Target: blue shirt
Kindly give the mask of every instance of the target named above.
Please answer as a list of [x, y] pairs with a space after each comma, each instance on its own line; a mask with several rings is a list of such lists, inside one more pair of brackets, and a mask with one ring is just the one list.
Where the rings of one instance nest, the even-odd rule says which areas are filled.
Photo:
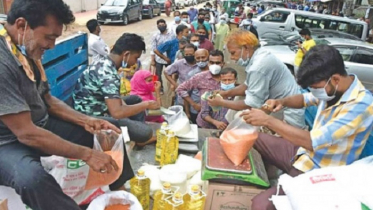
[[191, 21], [192, 22], [195, 18], [195, 16], [196, 18], [198, 13], [197, 9], [192, 9], [194, 10], [189, 9], [191, 10], [187, 10], [189, 11], [187, 12]]
[[179, 49], [179, 41], [178, 39], [175, 39], [168, 41], [164, 43], [159, 46], [158, 46], [157, 50], [162, 54], [167, 53], [167, 57], [171, 60], [171, 63], [173, 63], [175, 59], [176, 55], [176, 53]]

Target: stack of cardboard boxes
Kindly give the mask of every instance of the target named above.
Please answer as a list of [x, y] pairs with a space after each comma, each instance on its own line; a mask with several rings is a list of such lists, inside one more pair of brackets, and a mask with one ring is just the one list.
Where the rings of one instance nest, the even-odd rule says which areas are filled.
[[235, 166], [228, 158], [225, 154], [220, 144], [220, 140], [216, 138], [207, 138], [202, 151], [203, 155], [202, 162], [202, 180], [208, 180], [209, 184], [206, 203], [205, 210], [226, 210], [230, 209], [241, 210], [250, 210], [252, 198], [270, 186], [263, 162], [259, 153], [255, 149], [251, 149], [246, 160], [239, 166]]

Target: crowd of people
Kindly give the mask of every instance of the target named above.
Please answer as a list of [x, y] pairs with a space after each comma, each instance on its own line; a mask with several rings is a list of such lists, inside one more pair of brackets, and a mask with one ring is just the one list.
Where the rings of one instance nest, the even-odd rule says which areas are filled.
[[[144, 70], [138, 60], [145, 51], [147, 44], [141, 36], [131, 33], [122, 34], [112, 47], [108, 47], [99, 36], [101, 30], [97, 20], [88, 21], [87, 26], [90, 32], [89, 49], [91, 63], [78, 80], [73, 93], [74, 104], [72, 108], [50, 94], [48, 83], [41, 60], [44, 51], [54, 47], [56, 39], [62, 34], [63, 26], [74, 22], [74, 17], [68, 6], [61, 0], [14, 0], [7, 22], [0, 32], [0, 93], [0, 170], [0, 184], [14, 188], [24, 203], [33, 209], [79, 210], [78, 205], [64, 193], [52, 176], [41, 165], [40, 156], [54, 155], [83, 160], [96, 172], [108, 173], [119, 168], [109, 155], [93, 149], [93, 134], [103, 129], [110, 129], [120, 134], [119, 126], [127, 126], [130, 138], [140, 147], [154, 141], [153, 131], [145, 121], [162, 122], [162, 117], [150, 117], [146, 115], [147, 110], [158, 110], [162, 105], [160, 98], [165, 89], [163, 77], [170, 83], [169, 89], [177, 94], [173, 102], [183, 106], [190, 121], [203, 128], [224, 130], [229, 123], [225, 116], [229, 111], [237, 111], [247, 123], [262, 128], [254, 147], [265, 161], [274, 165], [284, 172], [294, 176], [319, 168], [350, 164], [359, 158], [373, 125], [373, 98], [371, 93], [362, 85], [357, 76], [346, 72], [342, 56], [334, 47], [325, 45], [311, 46], [311, 37], [307, 30], [300, 33], [310, 43], [300, 48], [298, 72], [294, 77], [285, 65], [268, 51], [260, 47], [258, 37], [246, 28], [230, 31], [225, 26], [227, 19], [222, 8], [218, 17], [209, 3], [195, 15], [195, 21], [189, 13], [174, 12], [174, 20], [171, 25], [160, 19], [155, 22], [159, 30], [153, 35], [151, 43], [151, 65], [156, 71]], [[275, 209], [269, 198], [276, 193], [277, 187], [273, 187], [254, 197], [252, 205], [253, 210]], [[110, 185], [110, 190], [124, 190], [124, 183], [134, 176], [127, 154], [124, 149], [123, 172], [117, 181]], [[318, 105], [318, 112], [312, 130], [308, 130], [305, 123], [304, 108], [313, 105]], [[226, 48], [232, 59], [245, 70], [229, 68], [225, 64], [226, 59], [221, 48]], [[243, 85], [237, 82], [238, 70], [246, 75]], [[206, 92], [217, 93], [221, 96], [201, 99]], [[310, 92], [301, 95], [301, 88], [308, 88]], [[211, 18], [218, 18], [220, 23], [212, 24]], [[125, 85], [126, 92], [121, 91]]]

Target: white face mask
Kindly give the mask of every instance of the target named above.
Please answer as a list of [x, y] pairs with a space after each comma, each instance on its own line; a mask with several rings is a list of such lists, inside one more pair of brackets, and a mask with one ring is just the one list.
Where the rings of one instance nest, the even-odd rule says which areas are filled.
[[313, 95], [315, 97], [320, 100], [325, 101], [329, 101], [335, 98], [336, 90], [337, 92], [338, 84], [336, 87], [334, 92], [332, 96], [329, 96], [325, 89], [325, 88], [328, 84], [330, 82], [331, 78], [329, 78], [329, 79], [323, 88], [313, 88], [309, 87], [309, 89]]
[[212, 73], [210, 74], [217, 75], [219, 74], [221, 70], [221, 66], [216, 64], [211, 65], [209, 67], [209, 71]]
[[196, 42], [192, 42], [192, 43], [195, 47], [199, 48], [200, 43], [198, 41]]
[[249, 59], [248, 54], [246, 60], [244, 60], [242, 56], [243, 56], [243, 46], [241, 49], [241, 56], [237, 62], [236, 61], [237, 65], [241, 65], [241, 66], [245, 67], [249, 64], [250, 60], [250, 57]]

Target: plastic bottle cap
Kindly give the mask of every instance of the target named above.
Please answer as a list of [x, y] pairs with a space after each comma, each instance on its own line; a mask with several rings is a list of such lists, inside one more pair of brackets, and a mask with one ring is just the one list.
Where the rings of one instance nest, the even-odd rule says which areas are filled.
[[138, 176], [144, 176], [145, 173], [144, 170], [140, 170], [142, 169], [138, 170], [138, 174], [137, 172]]
[[167, 182], [166, 181], [163, 185], [163, 188], [168, 189], [172, 188], [171, 187], [171, 184]]
[[174, 198], [176, 200], [181, 200], [182, 198], [182, 194], [180, 192], [176, 192], [178, 193], [175, 193]]
[[169, 135], [175, 135], [175, 132], [171, 130], [169, 131]]
[[201, 189], [200, 188], [198, 185], [193, 185], [191, 188], [191, 191], [193, 192], [197, 192]]

